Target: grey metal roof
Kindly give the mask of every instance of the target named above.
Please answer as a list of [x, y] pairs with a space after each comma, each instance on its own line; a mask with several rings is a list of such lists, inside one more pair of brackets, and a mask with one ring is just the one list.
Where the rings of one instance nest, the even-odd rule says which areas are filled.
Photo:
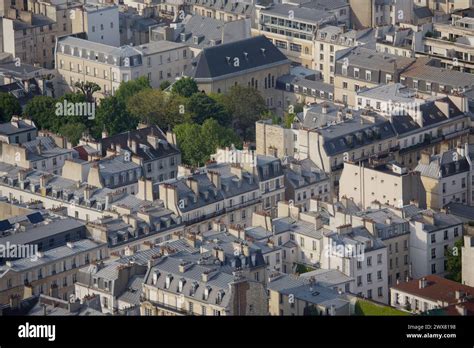
[[333, 305], [339, 308], [347, 305], [349, 302], [344, 295], [340, 295], [334, 290], [318, 285], [310, 284], [309, 279], [282, 274], [276, 278], [270, 281], [267, 286], [268, 289], [274, 291], [287, 295], [292, 295], [296, 298], [312, 304], [320, 305], [326, 307]]
[[85, 239], [70, 243], [74, 246], [72, 248], [68, 246], [63, 246], [48, 250], [43, 252], [44, 256], [42, 257], [38, 257], [35, 261], [31, 258], [26, 258], [10, 261], [12, 266], [5, 265], [0, 267], [0, 274], [4, 274], [5, 271], [10, 270], [18, 272], [22, 272], [55, 262], [64, 258], [70, 257], [74, 255], [78, 255], [98, 248], [105, 244], [93, 241], [89, 239]]
[[20, 245], [30, 244], [41, 239], [47, 238], [51, 236], [72, 230], [76, 229], [80, 229], [84, 228], [85, 224], [79, 221], [72, 218], [61, 218], [52, 221], [48, 221], [46, 225], [44, 222], [38, 225], [29, 227], [25, 232], [17, 232], [6, 237], [0, 238], [0, 244], [4, 245], [7, 241], [11, 244], [15, 244]]
[[469, 164], [466, 158], [458, 155], [458, 161], [454, 161], [454, 156], [455, 150], [449, 150], [441, 154], [431, 156], [429, 164], [425, 164], [420, 161], [414, 170], [420, 172], [422, 177], [424, 176], [436, 179], [453, 175], [465, 172], [469, 172], [470, 168]]
[[454, 70], [450, 70], [433, 65], [430, 59], [422, 58], [418, 58], [416, 63], [406, 69], [401, 75], [401, 76], [439, 84], [441, 85], [450, 86], [457, 88], [469, 88], [474, 86], [474, 74], [466, 73]]
[[303, 21], [312, 24], [314, 24], [328, 20], [332, 20], [334, 18], [334, 14], [331, 13], [326, 10], [319, 8], [315, 6], [312, 8], [306, 7], [300, 7], [288, 4], [275, 4], [267, 9], [261, 10], [261, 14], [268, 15], [272, 15], [280, 17], [287, 19], [291, 11], [293, 10], [294, 20], [299, 21]]
[[316, 270], [300, 274], [300, 278], [309, 278], [313, 277], [316, 279], [317, 283], [323, 286], [328, 288], [332, 288], [335, 286], [345, 283], [350, 282], [354, 280], [354, 278], [350, 277], [338, 270], [332, 269], [331, 270], [327, 269], [316, 269]]
[[138, 275], [132, 277], [127, 286], [127, 290], [118, 298], [118, 301], [121, 301], [126, 302], [132, 305], [139, 305], [140, 303], [140, 298], [143, 284], [145, 276], [143, 275]]
[[5, 135], [12, 135], [23, 132], [31, 131], [36, 129], [36, 127], [32, 126], [21, 120], [18, 123], [19, 127], [17, 127], [10, 122], [0, 124], [0, 134]]

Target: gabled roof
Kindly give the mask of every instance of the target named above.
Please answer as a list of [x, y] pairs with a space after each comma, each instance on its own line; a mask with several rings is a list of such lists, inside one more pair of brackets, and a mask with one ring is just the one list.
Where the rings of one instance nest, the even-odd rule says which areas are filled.
[[248, 72], [265, 68], [271, 66], [290, 63], [283, 53], [277, 48], [264, 36], [259, 36], [229, 43], [212, 47], [205, 48], [196, 58], [193, 62], [191, 67], [185, 74], [196, 79], [216, 79], [228, 75]]

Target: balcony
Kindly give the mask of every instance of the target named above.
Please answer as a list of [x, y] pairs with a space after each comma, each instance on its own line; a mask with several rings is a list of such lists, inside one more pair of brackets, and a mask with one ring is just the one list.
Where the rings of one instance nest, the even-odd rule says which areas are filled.
[[174, 314], [175, 315], [181, 316], [188, 315], [193, 315], [190, 311], [180, 308], [176, 306], [172, 306], [168, 304], [165, 304], [161, 302], [157, 302], [148, 300], [145, 301], [148, 302], [152, 304], [153, 306], [159, 310]]

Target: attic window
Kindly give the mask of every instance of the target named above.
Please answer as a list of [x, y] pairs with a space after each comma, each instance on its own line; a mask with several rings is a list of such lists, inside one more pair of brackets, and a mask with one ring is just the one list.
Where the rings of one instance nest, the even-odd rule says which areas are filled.
[[207, 286], [206, 287], [204, 291], [203, 299], [206, 300], [208, 300], [210, 292], [211, 292], [211, 287]]
[[170, 286], [171, 280], [172, 282], [173, 277], [170, 273], [166, 278], [165, 288], [168, 289]]

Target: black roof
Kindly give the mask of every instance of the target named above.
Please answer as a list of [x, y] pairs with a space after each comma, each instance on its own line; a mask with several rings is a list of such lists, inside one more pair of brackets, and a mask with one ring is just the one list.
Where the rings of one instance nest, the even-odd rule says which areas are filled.
[[1, 221], [0, 222], [0, 231], [4, 231], [9, 230], [12, 226], [10, 222], [8, 222], [10, 221], [6, 219]]
[[[119, 134], [112, 136], [100, 139], [102, 146], [103, 155], [105, 155], [107, 149], [112, 148], [112, 145], [120, 145], [122, 149], [127, 150], [133, 153], [128, 146], [128, 139], [135, 141], [138, 143], [136, 155], [142, 157], [146, 161], [153, 160], [159, 158], [167, 157], [171, 155], [175, 155], [181, 153], [175, 147], [169, 144], [162, 130], [157, 125], [147, 127]], [[157, 149], [156, 149], [148, 142], [147, 135], [153, 135], [159, 138], [161, 141]], [[146, 150], [139, 144], [146, 145]]]
[[28, 220], [33, 224], [38, 223], [44, 221], [43, 215], [39, 212], [37, 212], [27, 215]]
[[392, 118], [392, 125], [395, 130], [397, 134], [404, 134], [420, 128], [420, 126], [415, 122], [411, 116], [407, 115], [398, 115]]
[[[437, 107], [435, 102], [428, 102], [420, 105], [420, 109], [422, 113], [423, 122], [423, 126], [428, 126], [447, 120], [448, 118], [441, 110]], [[439, 101], [446, 102], [449, 104], [449, 118], [454, 118], [465, 114], [448, 98], [445, 98]]]
[[234, 73], [240, 72], [273, 64], [289, 63], [289, 60], [280, 50], [274, 46], [272, 42], [262, 35], [212, 47], [205, 48], [194, 60], [190, 69], [187, 73], [188, 76], [198, 79], [201, 78], [214, 78]]

